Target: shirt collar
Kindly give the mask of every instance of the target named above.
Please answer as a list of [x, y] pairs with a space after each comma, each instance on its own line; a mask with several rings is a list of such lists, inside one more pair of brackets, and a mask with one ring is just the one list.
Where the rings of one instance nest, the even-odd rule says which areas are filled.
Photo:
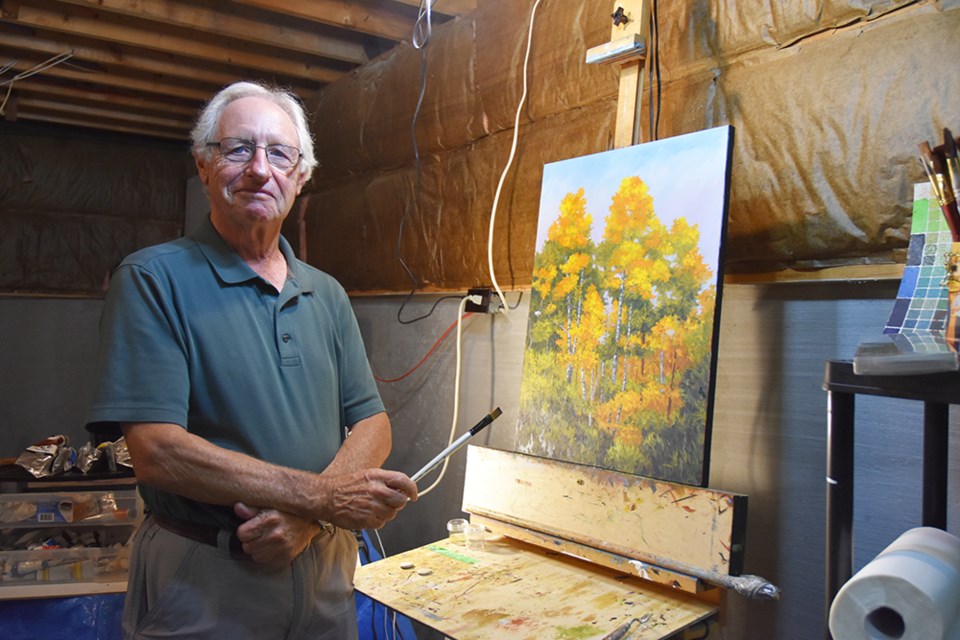
[[[260, 277], [225, 241], [212, 224], [208, 215], [191, 236], [197, 242], [202, 252], [221, 280], [227, 283], [236, 284]], [[279, 247], [287, 263], [289, 271], [300, 287], [302, 292], [313, 292], [313, 286], [309, 279], [304, 277], [304, 271], [302, 265], [296, 258], [288, 241], [281, 235], [279, 239]]]

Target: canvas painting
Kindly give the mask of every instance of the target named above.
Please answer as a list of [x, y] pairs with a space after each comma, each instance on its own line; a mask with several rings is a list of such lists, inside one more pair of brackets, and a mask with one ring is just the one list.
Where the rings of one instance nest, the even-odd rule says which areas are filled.
[[545, 165], [543, 177], [530, 310], [522, 376], [517, 451], [671, 481], [705, 486], [708, 478], [709, 441], [719, 318], [722, 251], [729, 191], [729, 167], [733, 130], [727, 126]]

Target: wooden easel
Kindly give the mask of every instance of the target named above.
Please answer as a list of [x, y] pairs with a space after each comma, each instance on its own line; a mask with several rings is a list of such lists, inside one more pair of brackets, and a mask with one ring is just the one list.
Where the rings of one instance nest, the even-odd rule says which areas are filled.
[[[483, 548], [471, 547], [457, 535], [359, 568], [354, 583], [359, 592], [456, 640], [519, 640], [534, 637], [608, 640], [671, 639], [701, 637], [718, 626], [728, 587], [750, 597], [776, 599], [777, 588], [757, 576], [740, 576], [745, 548], [747, 496], [684, 485], [521, 454], [469, 446], [462, 509], [490, 533]], [[640, 143], [640, 108], [647, 49], [650, 0], [622, 0], [614, 4], [610, 42], [588, 50], [586, 63], [613, 63], [621, 65], [615, 143], [617, 149]]]
[[743, 562], [746, 496], [692, 487], [580, 465], [480, 447], [469, 446], [462, 506], [473, 524], [483, 524], [489, 533], [482, 549], [470, 546], [462, 536], [453, 536], [358, 568], [355, 581], [357, 591], [456, 640], [515, 640], [563, 637], [596, 640], [610, 638], [653, 639], [680, 638], [695, 627], [714, 628], [720, 616], [723, 591], [696, 574], [724, 579]]
[[615, 135], [614, 142], [615, 149], [640, 143], [640, 125], [643, 79], [647, 59], [650, 16], [650, 0], [619, 0], [613, 4], [611, 35], [609, 43], [588, 49], [585, 61], [589, 64], [620, 64], [620, 75]]

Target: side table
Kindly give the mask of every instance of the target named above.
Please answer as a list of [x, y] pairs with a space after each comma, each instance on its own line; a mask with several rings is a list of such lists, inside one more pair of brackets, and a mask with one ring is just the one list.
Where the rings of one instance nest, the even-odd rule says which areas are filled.
[[[826, 616], [838, 591], [853, 574], [854, 408], [856, 395], [869, 395], [922, 401], [924, 405], [923, 418], [922, 525], [945, 529], [947, 510], [947, 470], [949, 423], [949, 404], [960, 404], [960, 372], [907, 375], [859, 375], [854, 373], [852, 361], [831, 360], [826, 362], [823, 388], [828, 392], [826, 554]], [[830, 640], [831, 635], [827, 627], [826, 638]]]

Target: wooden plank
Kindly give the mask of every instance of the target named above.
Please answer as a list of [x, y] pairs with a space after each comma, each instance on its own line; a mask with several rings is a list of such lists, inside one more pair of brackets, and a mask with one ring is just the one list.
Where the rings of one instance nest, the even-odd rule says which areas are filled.
[[887, 264], [848, 265], [832, 267], [813, 268], [806, 270], [786, 269], [775, 272], [741, 273], [724, 273], [724, 284], [765, 284], [815, 282], [846, 282], [892, 280], [901, 280], [906, 265], [899, 263], [889, 263]]
[[567, 540], [522, 527], [501, 522], [487, 517], [474, 514], [471, 518], [471, 522], [481, 524], [494, 533], [571, 556], [630, 575], [691, 594], [698, 594], [713, 587], [694, 577], [657, 566], [645, 564], [620, 555], [610, 553], [579, 543]]
[[[162, 55], [144, 55], [140, 49], [104, 44], [103, 48], [78, 44], [65, 39], [59, 40], [52, 37], [39, 38], [19, 33], [0, 22], [0, 47], [12, 49], [18, 59], [24, 51], [45, 54], [45, 58], [73, 50], [72, 62], [90, 63], [85, 65], [93, 68], [97, 73], [85, 72], [86, 82], [100, 82], [105, 75], [168, 79], [162, 85], [164, 93], [174, 98], [179, 97], [178, 84], [179, 80], [188, 80], [191, 87], [200, 82], [209, 84], [211, 88], [200, 93], [206, 96], [189, 109], [195, 114], [199, 107], [216, 89], [237, 80], [237, 73], [222, 69], [198, 65], [189, 59]], [[314, 92], [318, 85], [312, 81], [290, 82], [291, 88], [302, 93]]]
[[[173, 97], [194, 101], [200, 106], [210, 95], [212, 90], [203, 90], [178, 84], [174, 78], [170, 81], [132, 75], [123, 75], [111, 72], [105, 73], [78, 70], [69, 65], [60, 64], [43, 70], [43, 79], [55, 78], [71, 81], [89, 86], [94, 82], [99, 85], [130, 91], [139, 91], [147, 94]], [[12, 68], [18, 72], [27, 71], [42, 60], [24, 56], [17, 58], [18, 62]]]
[[621, 66], [614, 138], [614, 147], [619, 149], [636, 144], [638, 140], [638, 130], [642, 88], [644, 64], [639, 61], [628, 61]]
[[[20, 115], [20, 120], [27, 121], [34, 121], [88, 128], [92, 130], [104, 130], [177, 140], [189, 140], [189, 132], [182, 130], [170, 131], [154, 127], [143, 127], [132, 125], [117, 124], [111, 121], [95, 120], [87, 120], [73, 116], [65, 117], [61, 115], [42, 113], [33, 113], [28, 116]], [[5, 291], [4, 295], [8, 295]]]
[[[432, 4], [432, 10], [434, 14], [441, 14], [447, 16], [462, 16], [475, 10], [477, 5], [476, 0], [435, 0]], [[393, 0], [409, 6], [420, 7], [424, 0]]]
[[672, 592], [639, 579], [503, 537], [491, 537], [482, 550], [466, 549], [462, 540], [447, 539], [357, 568], [355, 589], [377, 601], [456, 640], [521, 640], [531, 638], [553, 638], [602, 639], [619, 627], [637, 618], [631, 639], [664, 639], [717, 614], [717, 607], [680, 592]]
[[65, 597], [76, 597], [103, 594], [118, 594], [125, 593], [127, 588], [127, 580], [99, 582], [94, 581], [65, 583], [43, 583], [6, 585], [0, 588], [0, 601], [5, 600]]
[[184, 117], [171, 117], [167, 118], [142, 114], [127, 113], [117, 110], [85, 106], [78, 104], [67, 106], [62, 101], [37, 98], [21, 95], [20, 104], [25, 107], [30, 109], [32, 113], [45, 113], [65, 118], [70, 117], [94, 122], [99, 119], [110, 120], [118, 124], [124, 123], [135, 126], [140, 129], [150, 130], [154, 127], [164, 127], [175, 130], [188, 129], [192, 126], [192, 119]]
[[278, 50], [286, 50], [339, 60], [356, 65], [363, 64], [369, 60], [361, 42], [319, 33], [308, 26], [298, 24], [298, 20], [288, 20], [286, 24], [276, 24], [265, 21], [263, 15], [254, 16], [238, 10], [234, 7], [226, 7], [227, 11], [218, 11], [210, 6], [191, 3], [183, 4], [166, 0], [59, 0], [60, 2], [95, 8], [98, 12], [119, 14], [147, 20], [158, 25], [168, 25], [201, 32], [212, 32], [221, 36], [267, 45]]
[[642, 45], [643, 57], [625, 62], [621, 66], [616, 125], [614, 143], [616, 149], [640, 143], [640, 126], [643, 85], [643, 77], [645, 69], [650, 16], [650, 0], [618, 0], [613, 5], [614, 12], [621, 11], [628, 21], [618, 24], [614, 23], [611, 28], [611, 43], [630, 35], [637, 35]]
[[[28, 51], [52, 56], [73, 50], [72, 60], [96, 69], [106, 67], [116, 71], [126, 71], [132, 74], [145, 74], [188, 78], [195, 82], [206, 82], [215, 87], [224, 85], [235, 79], [236, 75], [199, 67], [195, 64], [189, 66], [186, 57], [181, 64], [166, 60], [142, 56], [130, 51], [120, 51], [120, 47], [114, 46], [107, 48], [89, 47], [51, 38], [39, 38], [7, 31], [0, 22], [0, 47], [16, 51], [18, 56]], [[102, 74], [98, 71], [87, 71], [85, 77], [87, 82], [98, 81]]]
[[244, 48], [237, 42], [227, 41], [215, 43], [173, 32], [152, 32], [139, 29], [137, 24], [127, 24], [122, 15], [110, 22], [95, 16], [55, 11], [36, 6], [20, 6], [15, 18], [8, 19], [11, 23], [75, 36], [94, 37], [99, 41], [137, 47], [210, 62], [276, 74], [280, 77], [288, 77], [322, 83], [329, 83], [342, 76], [343, 72], [302, 56], [283, 58], [275, 54], [267, 54]]
[[739, 575], [743, 562], [747, 498], [743, 495], [673, 483], [602, 469], [469, 445], [463, 499], [463, 511], [530, 529], [644, 562], [676, 569], [688, 566], [695, 570], [685, 572], [695, 576], [701, 570], [720, 575]]
[[146, 113], [161, 113], [169, 115], [182, 115], [192, 122], [198, 110], [199, 105], [176, 104], [169, 101], [160, 101], [155, 98], [149, 99], [145, 96], [124, 94], [116, 91], [92, 91], [79, 86], [75, 87], [52, 83], [34, 78], [16, 81], [15, 90], [23, 94], [56, 97], [62, 101], [71, 100], [81, 103], [111, 105], [118, 108], [126, 108], [133, 112]]
[[241, 4], [252, 6], [302, 19], [313, 21], [391, 40], [398, 41], [410, 38], [415, 20], [416, 12], [401, 3], [389, 4], [372, 0], [234, 0]]

